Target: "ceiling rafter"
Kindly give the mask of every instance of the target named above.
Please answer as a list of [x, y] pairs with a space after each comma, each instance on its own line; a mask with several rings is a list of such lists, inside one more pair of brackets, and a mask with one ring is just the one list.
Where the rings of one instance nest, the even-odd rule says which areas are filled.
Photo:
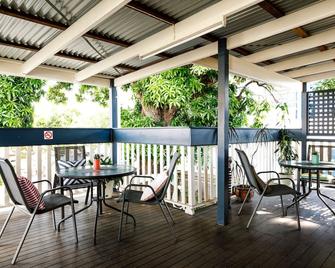
[[[158, 20], [169, 25], [173, 25], [179, 22], [180, 21], [171, 16], [141, 3], [136, 1], [132, 1], [126, 5], [127, 7]], [[250, 55], [251, 51], [247, 50], [246, 48], [240, 47], [232, 50], [244, 56]], [[210, 42], [214, 42], [218, 40], [218, 38], [211, 34], [207, 34], [200, 37]]]
[[[99, 59], [97, 59], [90, 57], [78, 55], [73, 54], [62, 51], [55, 54], [55, 56], [81, 61], [91, 63], [95, 63], [99, 61]], [[41, 49], [40, 48], [40, 47], [30, 45], [7, 41], [7, 40], [0, 39], [0, 45], [3, 46], [11, 47], [36, 52]], [[139, 68], [131, 66], [124, 64], [120, 64], [115, 67], [129, 71], [134, 71], [139, 70]]]
[[[261, 1], [258, 5], [274, 17], [277, 18], [278, 18], [282, 17], [286, 15], [285, 12], [284, 12], [274, 4], [268, 0]], [[310, 37], [311, 35], [302, 27], [297, 27], [291, 30], [298, 36], [302, 38]], [[325, 45], [323, 45], [319, 47], [319, 50], [322, 51], [328, 50], [328, 47]]]
[[[6, 15], [12, 17], [13, 17], [27, 21], [45, 26], [63, 31], [64, 31], [70, 26], [65, 24], [40, 17], [27, 13], [13, 9], [7, 7], [0, 4], [0, 14]], [[83, 36], [111, 44], [125, 48], [133, 45], [133, 43], [109, 36], [104, 35], [93, 31], [89, 31], [83, 35]], [[172, 56], [164, 52], [156, 56], [158, 56], [164, 59], [170, 58]]]

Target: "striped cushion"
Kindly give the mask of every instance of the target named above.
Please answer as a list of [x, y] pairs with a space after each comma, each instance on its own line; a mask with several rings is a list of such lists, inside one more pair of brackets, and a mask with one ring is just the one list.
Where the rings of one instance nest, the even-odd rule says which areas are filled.
[[[80, 159], [82, 160], [72, 161], [57, 160], [58, 165], [61, 169], [64, 168], [78, 167], [85, 166], [86, 162], [86, 159]], [[91, 183], [90, 182], [90, 180], [83, 179], [65, 178], [64, 177], [63, 184], [65, 186], [83, 184]]]
[[[22, 177], [18, 177], [18, 181], [21, 189], [23, 193], [29, 207], [33, 209], [35, 208], [39, 200], [40, 196], [40, 194], [38, 190], [33, 184], [31, 181], [26, 178], [21, 176]], [[40, 210], [44, 210], [45, 208], [45, 204], [43, 200], [42, 200], [39, 205], [38, 209]]]

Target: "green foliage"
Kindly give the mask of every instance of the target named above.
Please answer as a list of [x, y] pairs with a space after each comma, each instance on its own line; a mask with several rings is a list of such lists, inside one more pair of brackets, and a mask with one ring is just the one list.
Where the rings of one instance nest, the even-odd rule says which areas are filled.
[[64, 112], [60, 114], [61, 113], [54, 113], [51, 117], [47, 118], [42, 117], [40, 118], [35, 118], [34, 127], [49, 128], [59, 128], [70, 127], [73, 123], [75, 118], [79, 116], [79, 112], [75, 110], [69, 110], [71, 111]]
[[328, 90], [335, 89], [335, 79], [324, 79], [326, 80], [322, 80], [317, 83], [314, 87], [315, 90]]
[[[177, 126], [217, 126], [217, 72], [208, 68], [197, 66], [186, 66], [164, 72], [125, 86], [124, 89], [132, 91], [136, 105], [134, 109], [130, 110], [123, 110], [121, 115], [123, 127], [128, 127]], [[270, 111], [271, 107], [270, 103], [266, 100], [258, 100], [249, 88], [250, 84], [256, 84], [264, 89], [271, 94], [273, 90], [271, 86], [254, 81], [249, 81], [244, 78], [234, 76], [230, 82], [229, 88], [230, 90], [230, 127], [237, 127], [247, 126], [252, 127], [263, 127], [263, 120], [266, 114]]]
[[[279, 153], [278, 161], [286, 161], [295, 160], [299, 157], [296, 151], [293, 147], [293, 143], [298, 143], [298, 139], [295, 137], [293, 133], [286, 129], [281, 129], [279, 132], [279, 139], [277, 144], [277, 148], [275, 152], [275, 153]], [[287, 168], [285, 169], [286, 173], [292, 173], [292, 170]]]
[[[78, 102], [82, 102], [88, 99], [99, 104], [104, 107], [108, 107], [109, 93], [109, 88], [102, 88], [94, 86], [86, 85], [81, 85], [78, 90], [78, 91], [75, 95]], [[54, 85], [49, 87], [47, 93], [47, 99], [52, 102], [56, 104], [66, 104], [68, 100], [66, 93], [74, 88], [72, 83], [58, 82]]]
[[85, 85], [81, 85], [79, 89], [79, 91], [76, 95], [76, 98], [78, 102], [83, 102], [88, 97], [89, 97], [91, 101], [96, 102], [101, 105], [101, 106], [106, 107], [108, 106], [109, 94], [109, 89], [107, 88], [102, 88], [94, 86]]
[[35, 79], [25, 78], [10, 76], [0, 75], [0, 127], [31, 127], [33, 122], [33, 115], [34, 111], [32, 106], [33, 102], [37, 102], [44, 93], [42, 88], [45, 82], [46, 81]]
[[66, 93], [67, 91], [71, 91], [73, 85], [70, 83], [62, 82], [58, 82], [54, 85], [49, 87], [46, 95], [47, 99], [52, 102], [56, 104], [66, 104], [67, 102], [67, 98]]

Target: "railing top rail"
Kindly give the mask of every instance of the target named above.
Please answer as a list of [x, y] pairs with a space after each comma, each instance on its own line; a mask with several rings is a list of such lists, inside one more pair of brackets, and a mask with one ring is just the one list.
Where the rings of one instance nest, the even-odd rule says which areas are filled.
[[[121, 143], [155, 144], [168, 145], [199, 146], [212, 145], [217, 145], [217, 128], [199, 127], [169, 127], [163, 128], [135, 128], [131, 129], [127, 128], [122, 129], [100, 128], [4, 128], [0, 129], [0, 147], [11, 146], [53, 145], [64, 144], [106, 143], [114, 142]], [[230, 140], [230, 144], [243, 143], [250, 143], [257, 142], [255, 137], [259, 129], [239, 128], [233, 130], [237, 135], [231, 135]], [[264, 141], [277, 141], [279, 129], [267, 129], [268, 136]], [[292, 129], [291, 132], [300, 140], [302, 136], [301, 129]]]

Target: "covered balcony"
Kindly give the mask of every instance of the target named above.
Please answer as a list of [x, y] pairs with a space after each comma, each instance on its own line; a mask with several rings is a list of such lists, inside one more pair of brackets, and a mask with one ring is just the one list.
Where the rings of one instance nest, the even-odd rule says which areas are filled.
[[[312, 161], [312, 152], [318, 152], [322, 162], [335, 162], [335, 90], [309, 91], [315, 81], [334, 77], [335, 1], [245, 0], [149, 1], [109, 0], [93, 1], [46, 1], [34, 0], [29, 1], [3, 1], [0, 5], [0, 74], [6, 75], [38, 78], [110, 88], [111, 128], [0, 128], [0, 157], [11, 160], [17, 175], [25, 176], [32, 181], [47, 180], [53, 183], [56, 168], [54, 150], [55, 146], [84, 145], [90, 161], [96, 153], [111, 156], [113, 163], [135, 167], [138, 175], [158, 176], [169, 163], [171, 156], [177, 151], [181, 155], [164, 199], [171, 209], [175, 222], [177, 241], [173, 241], [158, 208], [139, 204], [130, 207], [137, 221], [137, 228], [126, 223], [122, 242], [117, 240], [120, 214], [103, 205], [103, 214], [98, 218], [97, 243], [93, 244], [92, 233], [96, 209], [94, 205], [77, 215], [79, 243], [75, 244], [71, 222], [66, 222], [59, 232], [53, 232], [51, 213], [43, 214], [36, 219], [26, 239], [16, 265], [24, 267], [139, 267], [183, 267], [218, 266], [251, 267], [290, 266], [333, 267], [335, 263], [334, 215], [313, 192], [300, 203], [301, 230], [297, 231], [295, 210], [289, 208], [287, 217], [281, 216], [280, 198], [265, 198], [249, 230], [244, 229], [260, 197], [256, 193], [253, 200], [246, 203], [242, 214], [238, 216], [240, 205], [232, 189], [241, 182], [241, 175], [234, 172], [229, 160], [238, 158], [235, 148], [242, 149], [251, 157], [256, 171], [280, 171], [277, 143], [280, 139], [280, 130], [270, 128], [261, 140], [257, 139], [258, 129], [239, 128], [229, 131], [229, 73], [271, 84], [286, 93], [295, 92], [297, 108], [295, 117], [302, 122], [289, 132], [300, 142], [294, 146], [300, 160]], [[200, 127], [120, 128], [120, 100], [118, 96], [122, 86], [174, 68], [195, 63], [218, 71], [218, 123], [216, 128]], [[26, 214], [15, 213], [1, 238], [0, 267], [11, 266], [11, 260], [29, 218]], [[0, 187], [0, 224], [4, 223], [13, 202], [3, 183]], [[334, 171], [328, 170], [320, 188], [329, 198], [334, 198]], [[83, 207], [85, 191], [75, 189], [76, 209]], [[120, 209], [120, 204], [107, 192], [108, 202]], [[126, 176], [119, 189], [124, 190], [131, 181], [131, 176]], [[314, 187], [321, 178], [311, 177], [310, 189]], [[292, 202], [292, 197], [285, 196], [283, 201], [286, 205]], [[294, 183], [300, 182], [300, 174], [295, 172]], [[38, 191], [47, 190], [46, 185], [38, 185]], [[62, 218], [61, 211], [56, 210], [56, 219]], [[330, 208], [335, 208], [334, 203], [329, 202]], [[265, 181], [273, 177], [265, 176]]]

